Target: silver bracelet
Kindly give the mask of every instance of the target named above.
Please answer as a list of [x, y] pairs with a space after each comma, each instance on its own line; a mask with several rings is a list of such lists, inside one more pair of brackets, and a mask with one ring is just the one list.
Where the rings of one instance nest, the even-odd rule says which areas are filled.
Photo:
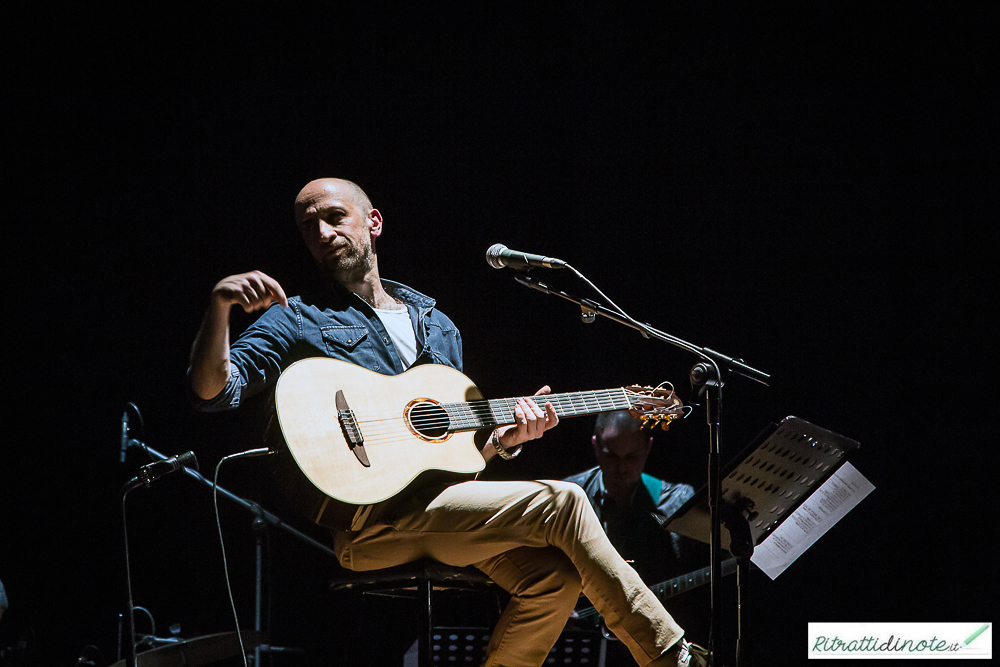
[[491, 435], [490, 440], [498, 455], [505, 460], [511, 460], [518, 456], [523, 448], [520, 446], [512, 453], [508, 452], [501, 444], [499, 440], [498, 431], [494, 430]]

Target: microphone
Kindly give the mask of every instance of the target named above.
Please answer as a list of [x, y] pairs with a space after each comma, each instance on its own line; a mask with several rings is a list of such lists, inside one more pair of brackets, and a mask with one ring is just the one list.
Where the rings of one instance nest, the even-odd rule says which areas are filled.
[[198, 463], [194, 453], [190, 451], [183, 454], [175, 456], [148, 464], [139, 469], [138, 475], [127, 486], [137, 486], [141, 483], [148, 487], [155, 481], [163, 476], [179, 470], [184, 467], [190, 467], [197, 471]]
[[512, 268], [520, 270], [535, 267], [541, 267], [554, 269], [565, 268], [569, 265], [562, 260], [550, 257], [511, 250], [502, 244], [498, 243], [493, 245], [486, 252], [486, 262], [495, 269]]

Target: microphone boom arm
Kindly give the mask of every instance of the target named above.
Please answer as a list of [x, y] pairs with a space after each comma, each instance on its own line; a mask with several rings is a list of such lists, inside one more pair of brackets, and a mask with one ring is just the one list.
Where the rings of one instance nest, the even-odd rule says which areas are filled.
[[705, 347], [697, 346], [645, 324], [638, 323], [619, 314], [591, 300], [578, 297], [550, 287], [544, 283], [523, 274], [517, 274], [514, 279], [523, 285], [541, 292], [559, 297], [579, 305], [585, 313], [592, 312], [634, 329], [644, 335], [653, 337], [681, 348], [742, 376], [768, 386], [770, 375], [754, 368], [741, 361]]
[[[215, 486], [217, 493], [223, 496], [257, 516], [273, 526], [278, 527], [304, 542], [331, 556], [336, 557], [336, 553], [331, 548], [289, 525], [277, 515], [263, 508], [259, 504], [245, 499], [219, 486]], [[159, 461], [166, 461], [169, 457], [137, 440], [131, 440], [129, 444], [140, 448], [151, 457]], [[179, 470], [210, 489], [213, 488], [213, 482], [191, 468], [184, 466]], [[139, 485], [143, 485], [140, 480]]]

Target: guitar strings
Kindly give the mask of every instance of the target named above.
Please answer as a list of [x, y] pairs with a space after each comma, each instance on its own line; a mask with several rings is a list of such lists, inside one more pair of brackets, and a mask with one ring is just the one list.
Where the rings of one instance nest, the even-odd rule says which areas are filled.
[[[418, 430], [425, 429], [448, 428], [455, 426], [459, 429], [467, 429], [472, 430], [484, 427], [516, 423], [515, 412], [510, 409], [495, 410], [488, 407], [484, 408], [463, 410], [448, 409], [452, 406], [445, 405], [435, 408], [431, 407], [424, 411], [411, 411], [408, 416], [408, 421]], [[407, 418], [397, 414], [391, 415], [375, 415], [369, 416], [352, 413], [356, 423], [377, 424], [381, 422]], [[560, 416], [573, 416], [570, 414], [564, 414]], [[612, 409], [619, 407], [613, 404]]]
[[[482, 399], [475, 401], [460, 403], [418, 403], [426, 408], [415, 415], [411, 411], [411, 421], [415, 423], [419, 422], [441, 427], [446, 426], [456, 417], [461, 419], [465, 413], [480, 417], [493, 417], [498, 410], [505, 419], [509, 419], [508, 423], [513, 423], [514, 409], [517, 399]], [[524, 397], [553, 403], [557, 410], [580, 407], [588, 411], [592, 410], [594, 406], [602, 410], [610, 409], [634, 407], [626, 394], [616, 395], [624, 390], [604, 390], [604, 397], [597, 392]], [[388, 416], [381, 412], [359, 410], [353, 412], [355, 420], [362, 421], [396, 418], [396, 415]], [[444, 417], [440, 416], [439, 410], [445, 412]], [[586, 398], [587, 393], [593, 395], [591, 399]]]
[[[462, 403], [420, 403], [424, 410], [410, 410], [408, 427], [406, 419], [397, 414], [371, 411], [349, 412], [366, 442], [376, 444], [381, 440], [412, 434], [409, 426], [428, 437], [434, 437], [433, 431], [442, 430], [446, 432], [464, 431], [515, 423], [516, 398], [504, 399], [484, 399]], [[612, 409], [633, 407], [626, 389], [614, 389], [595, 392], [585, 392], [527, 397], [553, 403], [556, 410], [582, 406], [584, 410], [592, 411], [594, 402], [600, 410]]]
[[408, 424], [421, 433], [439, 430], [454, 431], [465, 431], [516, 423], [513, 412], [509, 415], [498, 415], [492, 411], [475, 414], [410, 415], [409, 421], [400, 415], [383, 416], [373, 419], [359, 419], [356, 414], [353, 421], [363, 433], [375, 435], [384, 433], [388, 431], [402, 433], [409, 432]]
[[[632, 407], [632, 401], [628, 401], [624, 389], [610, 389], [606, 390], [520, 397], [538, 402], [550, 402], [554, 405], [579, 405], [610, 400], [614, 403], [623, 399], [627, 402], [621, 407]], [[429, 399], [420, 405], [436, 406], [461, 410], [463, 405], [472, 410], [490, 410], [494, 408], [511, 409], [516, 405], [517, 398], [506, 398], [502, 399], [479, 399], [467, 402], [451, 403], [434, 403]], [[380, 413], [357, 410], [354, 414], [364, 416]], [[634, 399], [641, 401], [641, 395], [634, 395]]]

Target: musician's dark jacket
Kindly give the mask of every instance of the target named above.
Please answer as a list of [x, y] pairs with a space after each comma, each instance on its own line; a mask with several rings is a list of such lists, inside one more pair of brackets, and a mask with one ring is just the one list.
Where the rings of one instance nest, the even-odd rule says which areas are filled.
[[644, 473], [630, 505], [624, 508], [615, 506], [606, 496], [601, 469], [595, 467], [566, 479], [579, 485], [584, 489], [611, 542], [626, 560], [632, 561], [633, 566], [647, 584], [651, 584], [690, 572], [702, 566], [705, 559], [699, 544], [687, 538], [662, 530], [651, 513], [656, 510], [664, 516], [670, 516], [695, 494], [691, 485], [667, 482]]
[[[385, 375], [396, 375], [406, 370], [382, 322], [371, 306], [357, 295], [332, 282], [328, 286], [288, 299], [289, 306], [273, 305], [230, 346], [231, 373], [226, 386], [217, 396], [209, 400], [199, 399], [189, 387], [189, 397], [197, 410], [211, 412], [233, 409], [258, 394], [266, 401], [261, 428], [266, 446], [283, 451], [284, 446], [274, 413], [273, 391], [281, 372], [294, 362], [307, 358], [326, 357], [350, 362]], [[413, 366], [430, 363], [443, 364], [462, 371], [462, 338], [454, 322], [435, 308], [435, 300], [404, 285], [383, 279], [382, 284], [386, 291], [406, 305], [414, 328], [418, 351]], [[323, 502], [324, 498], [303, 476], [286, 451], [271, 463], [272, 486], [282, 494], [288, 510], [294, 510], [323, 525], [338, 527], [346, 522], [360, 526], [365, 521], [373, 521], [400, 502], [403, 496], [363, 510], [352, 519], [332, 513]]]
[[[226, 386], [214, 399], [203, 400], [191, 393], [191, 400], [197, 410], [211, 412], [237, 408], [244, 399], [265, 391], [272, 391], [281, 372], [295, 361], [313, 357], [327, 357], [347, 361], [384, 375], [394, 375], [406, 371], [384, 327], [374, 310], [359, 296], [332, 282], [330, 288], [290, 298], [288, 308], [274, 304], [230, 346], [231, 375]], [[434, 300], [404, 285], [383, 279], [383, 286], [389, 294], [403, 302], [408, 308], [417, 341], [418, 355], [413, 365], [436, 363], [462, 370], [462, 342], [458, 329], [449, 318], [435, 308]]]

